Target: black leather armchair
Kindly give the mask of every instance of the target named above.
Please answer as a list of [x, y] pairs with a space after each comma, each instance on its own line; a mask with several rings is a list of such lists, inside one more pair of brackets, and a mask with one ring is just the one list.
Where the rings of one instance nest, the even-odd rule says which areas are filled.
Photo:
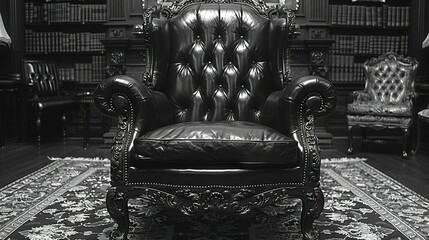
[[186, 215], [195, 215], [210, 211], [219, 211], [228, 214], [245, 214], [254, 209], [277, 203], [286, 198], [299, 198], [303, 202], [301, 228], [305, 238], [310, 238], [313, 220], [320, 215], [324, 205], [323, 194], [319, 186], [320, 168], [320, 158], [317, 138], [314, 133], [314, 118], [328, 114], [335, 107], [336, 97], [333, 87], [327, 80], [312, 75], [291, 80], [288, 51], [294, 31], [294, 13], [282, 7], [270, 8], [263, 4], [248, 1], [221, 3], [211, 3], [184, 1], [175, 3], [171, 6], [151, 9], [145, 13], [141, 34], [147, 43], [147, 68], [142, 80], [137, 80], [124, 75], [111, 77], [102, 82], [94, 92], [96, 105], [104, 113], [119, 119], [118, 131], [112, 147], [111, 172], [111, 186], [107, 194], [107, 209], [119, 228], [112, 234], [112, 238], [126, 239], [129, 223], [127, 202], [131, 198], [141, 195], [152, 203], [174, 208]]
[[79, 106], [74, 96], [68, 96], [64, 95], [61, 89], [61, 85], [59, 80], [58, 71], [55, 63], [50, 61], [30, 60], [23, 60], [23, 78], [24, 82], [29, 88], [29, 98], [28, 100], [31, 108], [35, 114], [36, 120], [37, 140], [39, 148], [41, 143], [41, 132], [42, 116], [44, 113], [53, 111], [61, 113], [61, 117], [63, 129], [63, 133], [62, 134], [65, 142], [66, 136], [66, 113], [70, 111], [75, 111], [79, 110]]

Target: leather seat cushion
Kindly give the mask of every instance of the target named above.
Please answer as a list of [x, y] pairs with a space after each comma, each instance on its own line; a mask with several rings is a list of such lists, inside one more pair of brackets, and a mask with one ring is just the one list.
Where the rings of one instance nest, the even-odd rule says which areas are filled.
[[267, 163], [292, 165], [297, 163], [297, 142], [290, 138], [268, 127], [254, 123], [241, 121], [224, 121], [222, 122], [184, 122], [166, 126], [147, 133], [135, 140], [134, 145], [133, 154], [145, 156], [157, 161], [167, 162], [220, 163]]
[[358, 102], [350, 104], [347, 105], [347, 109], [348, 113], [361, 114], [372, 114], [378, 115], [401, 116], [411, 116], [411, 107], [406, 104], [389, 104], [383, 103], [379, 101], [370, 101], [366, 102]]
[[349, 125], [353, 125], [366, 126], [375, 128], [379, 127], [380, 128], [388, 128], [393, 127], [406, 128], [410, 127], [412, 123], [412, 117], [391, 116], [369, 115], [347, 115], [347, 120]]

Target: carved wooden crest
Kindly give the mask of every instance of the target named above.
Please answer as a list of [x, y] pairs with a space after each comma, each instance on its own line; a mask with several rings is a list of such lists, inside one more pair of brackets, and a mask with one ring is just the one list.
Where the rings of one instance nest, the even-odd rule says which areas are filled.
[[298, 0], [294, 0], [282, 1], [277, 4], [273, 4], [267, 5], [264, 1], [250, 0], [178, 0], [169, 5], [165, 5], [159, 4], [151, 8], [145, 9], [144, 12], [149, 11], [153, 14], [166, 18], [170, 18], [176, 15], [185, 7], [192, 4], [199, 3], [244, 3], [248, 4], [253, 7], [262, 15], [271, 18], [275, 16], [284, 15], [288, 11], [295, 11], [299, 8]]

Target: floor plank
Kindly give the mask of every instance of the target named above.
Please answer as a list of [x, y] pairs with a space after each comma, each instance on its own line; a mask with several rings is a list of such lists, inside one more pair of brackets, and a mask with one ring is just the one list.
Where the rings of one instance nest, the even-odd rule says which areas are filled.
[[82, 141], [72, 140], [68, 140], [65, 145], [60, 141], [50, 140], [42, 144], [40, 149], [38, 149], [37, 145], [34, 143], [12, 141], [6, 142], [4, 148], [0, 150], [0, 187], [4, 186], [24, 176], [37, 170], [51, 162], [47, 157], [68, 157], [72, 156], [77, 157], [96, 157], [105, 158], [110, 156], [110, 150], [100, 148], [101, 144], [99, 143], [91, 143], [85, 151], [82, 145]]

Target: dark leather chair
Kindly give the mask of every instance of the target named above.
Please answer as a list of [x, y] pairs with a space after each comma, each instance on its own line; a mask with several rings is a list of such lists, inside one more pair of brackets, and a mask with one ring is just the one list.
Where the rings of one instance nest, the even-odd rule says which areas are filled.
[[410, 133], [413, 122], [413, 103], [417, 95], [414, 89], [414, 82], [416, 71], [418, 65], [417, 61], [409, 57], [405, 57], [391, 52], [368, 60], [364, 64], [366, 76], [365, 89], [362, 91], [356, 91], [352, 93], [353, 97], [353, 102], [347, 105], [347, 115], [349, 142], [348, 154], [353, 154], [353, 140], [352, 131], [355, 126], [361, 127], [363, 142], [368, 142], [365, 129], [370, 128], [378, 130], [383, 129], [402, 129], [403, 134], [402, 145], [402, 157], [407, 158], [409, 154], [410, 144]]
[[271, 8], [249, 1], [214, 3], [184, 1], [175, 3], [170, 7], [154, 8], [145, 13], [141, 33], [147, 44], [148, 67], [142, 80], [131, 78], [123, 75], [110, 77], [101, 83], [94, 92], [95, 103], [102, 112], [119, 119], [118, 130], [112, 148], [111, 171], [111, 186], [107, 194], [107, 209], [119, 226], [111, 238], [126, 239], [129, 229], [128, 199], [141, 195], [150, 202], [172, 208], [186, 215], [197, 215], [212, 211], [227, 214], [243, 215], [254, 209], [278, 203], [287, 198], [298, 198], [302, 200], [301, 228], [305, 238], [311, 238], [312, 223], [321, 213], [324, 203], [323, 194], [319, 185], [320, 163], [318, 140], [314, 133], [314, 118], [328, 114], [335, 107], [336, 97], [333, 87], [328, 80], [315, 76], [306, 76], [292, 80], [289, 63], [289, 49], [294, 30], [294, 13], [280, 6]]
[[79, 110], [79, 105], [74, 96], [68, 96], [63, 94], [58, 76], [58, 71], [55, 63], [50, 61], [30, 60], [23, 60], [23, 78], [24, 82], [29, 88], [29, 103], [32, 110], [35, 115], [36, 121], [35, 119], [37, 134], [37, 142], [40, 149], [41, 135], [42, 115], [48, 112], [57, 112], [61, 113], [62, 124], [63, 128], [63, 136], [65, 142], [66, 138], [66, 112]]

